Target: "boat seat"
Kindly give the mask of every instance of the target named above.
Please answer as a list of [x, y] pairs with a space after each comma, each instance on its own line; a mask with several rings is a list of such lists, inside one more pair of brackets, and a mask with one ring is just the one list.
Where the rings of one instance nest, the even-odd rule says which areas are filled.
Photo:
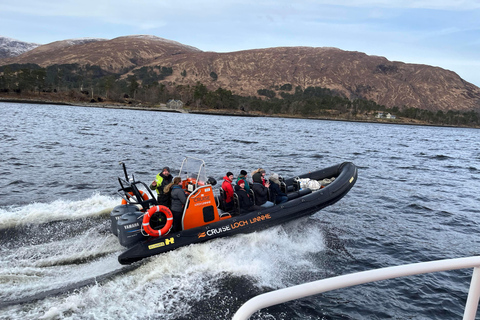
[[254, 203], [256, 203], [255, 200], [255, 194], [253, 190], [254, 189], [250, 189], [250, 191], [249, 191], [252, 197]]
[[287, 194], [287, 186], [286, 184], [283, 180], [283, 178], [280, 182], [280, 188], [283, 193]]
[[226, 208], [226, 201], [225, 203], [226, 196], [225, 191], [221, 188], [220, 187], [219, 203], [218, 208], [222, 210], [223, 211], [227, 211]]
[[232, 211], [233, 203], [229, 206], [227, 205], [226, 200], [226, 193], [224, 189], [220, 188], [220, 195], [219, 199], [220, 205], [218, 208], [219, 208], [223, 211], [228, 212]]
[[233, 206], [232, 215], [239, 215], [240, 213], [240, 204], [239, 199], [237, 193], [234, 193], [233, 200]]
[[231, 214], [227, 211], [225, 209], [225, 203], [220, 194], [219, 196], [215, 196], [215, 200], [216, 206], [218, 210], [219, 217], [222, 218], [231, 217]]
[[231, 214], [229, 212], [225, 212], [221, 210], [219, 210], [218, 213], [220, 218], [222, 219], [231, 217]]
[[292, 182], [292, 184], [290, 185], [285, 184], [286, 191], [285, 193], [295, 192], [301, 189], [300, 182], [300, 181], [294, 179]]

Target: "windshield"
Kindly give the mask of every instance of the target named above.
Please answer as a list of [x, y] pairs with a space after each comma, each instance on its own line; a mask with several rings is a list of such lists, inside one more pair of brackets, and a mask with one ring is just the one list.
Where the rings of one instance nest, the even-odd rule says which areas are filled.
[[207, 180], [205, 164], [203, 160], [195, 158], [187, 157], [183, 160], [179, 175], [183, 181], [187, 180], [191, 181], [196, 187], [205, 185]]

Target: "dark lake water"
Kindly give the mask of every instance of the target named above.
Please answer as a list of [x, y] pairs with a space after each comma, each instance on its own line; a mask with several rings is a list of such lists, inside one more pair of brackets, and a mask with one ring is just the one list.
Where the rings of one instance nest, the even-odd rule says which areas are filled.
[[[402, 264], [480, 255], [480, 130], [473, 129], [414, 126], [273, 118], [233, 117], [46, 105], [0, 103], [1, 120], [0, 212], [0, 319], [230, 319], [239, 307], [253, 296], [276, 289], [343, 274]], [[175, 173], [185, 155], [205, 159], [208, 174], [220, 180], [227, 171], [253, 170], [259, 167], [289, 177], [347, 161], [353, 162], [359, 167], [358, 182], [341, 201], [311, 216], [262, 231], [190, 246], [148, 259], [133, 267], [120, 266], [116, 259], [122, 248], [109, 230], [109, 220], [104, 210], [119, 205], [117, 177], [124, 176], [118, 161], [123, 161], [138, 180], [150, 182], [163, 166], [170, 166]], [[255, 314], [251, 319], [458, 319], [462, 317], [472, 271], [467, 269], [390, 280], [338, 290], [272, 307]]]

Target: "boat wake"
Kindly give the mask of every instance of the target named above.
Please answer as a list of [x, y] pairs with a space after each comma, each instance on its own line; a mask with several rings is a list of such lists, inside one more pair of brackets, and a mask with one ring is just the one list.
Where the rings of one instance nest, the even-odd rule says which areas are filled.
[[[117, 256], [124, 248], [119, 245], [117, 239], [110, 231], [110, 221], [108, 217], [111, 209], [105, 206], [114, 206], [119, 200], [94, 194], [90, 199], [76, 201], [57, 200], [51, 203], [36, 203], [21, 207], [0, 209], [0, 308], [16, 304], [25, 303], [64, 293], [70, 292], [79, 288], [101, 282], [134, 269], [135, 265], [125, 268], [118, 263]], [[18, 287], [23, 288], [19, 294]]]
[[[249, 297], [252, 292], [261, 293], [267, 288], [279, 288], [300, 282], [298, 268], [317, 269], [316, 256], [325, 250], [325, 240], [321, 228], [321, 221], [306, 217], [291, 222], [284, 226], [277, 226], [258, 232], [237, 235], [229, 238], [221, 238], [154, 256], [128, 266], [119, 265], [117, 255], [125, 248], [119, 247], [117, 238], [107, 232], [108, 222], [102, 227], [85, 228], [84, 233], [69, 239], [25, 246], [15, 258], [12, 249], [8, 257], [0, 257], [0, 264], [6, 267], [8, 260], [12, 260], [12, 265], [0, 272], [0, 308], [20, 319], [28, 314], [24, 304], [35, 306], [35, 316], [42, 318], [54, 318], [73, 313], [86, 320], [91, 313], [104, 314], [106, 318], [114, 318], [118, 311], [113, 301], [119, 301], [140, 318], [153, 318], [160, 313], [163, 319], [177, 319], [192, 312], [204, 312], [205, 300], [218, 308], [218, 299], [223, 299], [222, 291], [235, 292], [241, 301]], [[225, 317], [226, 309], [220, 308], [215, 311], [220, 319]], [[148, 305], [139, 304], [140, 300]], [[144, 299], [147, 292], [149, 299]]]
[[86, 218], [107, 218], [113, 207], [121, 203], [118, 197], [114, 198], [105, 196], [95, 193], [91, 197], [78, 201], [70, 201], [61, 199], [50, 202], [40, 203], [33, 203], [23, 206], [17, 207], [13, 206], [9, 207], [0, 207], [0, 230], [26, 225], [35, 225], [42, 224], [54, 221], [65, 221], [76, 220]]
[[[110, 220], [101, 208], [115, 206], [119, 200], [96, 195], [93, 199], [100, 198], [95, 210], [85, 211], [84, 202], [55, 201], [48, 204], [34, 204], [23, 207], [2, 209], [0, 235], [0, 309], [19, 318], [27, 315], [25, 304], [34, 306], [36, 316], [47, 318], [94, 309], [114, 317], [118, 309], [111, 307], [112, 300], [121, 301], [141, 317], [148, 318], [157, 313], [182, 315], [205, 305], [199, 301], [210, 295], [213, 300], [220, 290], [236, 290], [235, 283], [249, 281], [255, 292], [260, 292], [266, 288], [276, 288], [298, 282], [296, 268], [300, 265], [315, 269], [314, 257], [326, 247], [320, 221], [310, 218], [301, 218], [291, 222], [286, 226], [276, 226], [259, 232], [218, 239], [204, 243], [185, 247], [126, 266], [119, 264], [118, 255], [125, 250], [110, 231]], [[138, 300], [143, 298], [147, 291], [152, 296], [150, 309], [139, 309]], [[252, 293], [250, 289], [240, 294], [248, 296]], [[171, 301], [184, 301], [174, 305]], [[219, 313], [226, 312], [222, 308]], [[125, 298], [126, 292], [130, 298]]]
[[[2, 309], [14, 305], [29, 303], [44, 299], [48, 297], [53, 297], [73, 292], [84, 287], [101, 284], [138, 268], [141, 264], [133, 264], [128, 266], [123, 266], [120, 268], [106, 273], [82, 280], [67, 284], [57, 288], [53, 288], [31, 294], [10, 300], [2, 295], [2, 301], [0, 301], [0, 309]], [[5, 276], [0, 276], [1, 281], [5, 280]], [[114, 258], [116, 262], [116, 255]]]

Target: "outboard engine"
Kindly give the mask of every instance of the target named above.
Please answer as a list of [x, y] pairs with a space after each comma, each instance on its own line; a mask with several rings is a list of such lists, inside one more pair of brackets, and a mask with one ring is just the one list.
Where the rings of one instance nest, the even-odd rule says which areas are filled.
[[111, 231], [114, 235], [118, 236], [117, 228], [117, 224], [119, 219], [123, 214], [135, 212], [139, 210], [137, 206], [132, 204], [127, 204], [125, 205], [119, 205], [113, 208], [113, 209], [110, 214], [111, 222]]
[[148, 236], [141, 233], [142, 227], [142, 216], [145, 214], [137, 209], [137, 211], [133, 212], [129, 212], [124, 214], [118, 219], [117, 226], [117, 230], [119, 242], [122, 246], [126, 247], [130, 247], [141, 241], [146, 239]]

